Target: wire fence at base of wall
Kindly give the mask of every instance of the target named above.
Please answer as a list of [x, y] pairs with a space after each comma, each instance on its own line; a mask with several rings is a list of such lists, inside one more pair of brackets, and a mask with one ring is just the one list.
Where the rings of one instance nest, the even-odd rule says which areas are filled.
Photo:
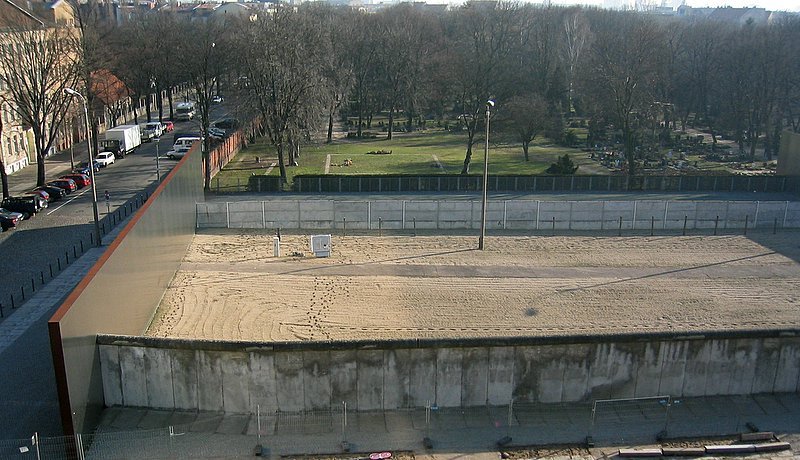
[[[665, 395], [651, 397], [551, 404], [516, 402], [507, 405], [439, 408], [429, 402], [422, 407], [385, 411], [360, 412], [348, 410], [345, 404], [328, 410], [262, 413], [257, 407], [254, 414], [232, 414], [174, 411], [145, 411], [150, 418], [145, 422], [139, 410], [139, 427], [157, 420], [183, 420], [183, 424], [132, 431], [118, 431], [113, 421], [92, 434], [69, 437], [40, 437], [35, 434], [29, 439], [0, 441], [0, 459], [42, 459], [227, 458], [278, 455], [331, 454], [339, 455], [358, 452], [420, 450], [434, 448], [456, 448], [496, 450], [514, 446], [538, 446], [550, 444], [599, 445], [627, 445], [650, 443], [662, 439], [696, 436], [723, 436], [747, 431], [760, 414], [747, 412], [758, 405], [754, 396], [739, 396], [678, 399]], [[137, 410], [112, 408], [120, 412]], [[129, 421], [132, 417], [118, 416]]]

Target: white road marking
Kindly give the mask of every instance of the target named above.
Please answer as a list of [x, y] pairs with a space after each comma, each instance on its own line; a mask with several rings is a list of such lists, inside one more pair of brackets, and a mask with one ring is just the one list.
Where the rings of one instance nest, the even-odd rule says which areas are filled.
[[86, 186], [83, 191], [74, 196], [62, 204], [47, 213], [48, 216], [70, 203], [82, 195], [90, 190], [91, 188], [90, 186]]

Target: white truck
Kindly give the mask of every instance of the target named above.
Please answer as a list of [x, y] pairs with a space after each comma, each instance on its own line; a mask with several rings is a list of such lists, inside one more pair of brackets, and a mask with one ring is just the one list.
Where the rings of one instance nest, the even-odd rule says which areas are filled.
[[105, 136], [99, 141], [100, 151], [104, 151], [113, 152], [116, 158], [123, 158], [125, 155], [133, 153], [142, 143], [140, 129], [138, 125], [121, 125], [109, 129], [105, 132]]
[[195, 115], [195, 104], [192, 102], [181, 102], [176, 105], [175, 116], [176, 120], [192, 120]]

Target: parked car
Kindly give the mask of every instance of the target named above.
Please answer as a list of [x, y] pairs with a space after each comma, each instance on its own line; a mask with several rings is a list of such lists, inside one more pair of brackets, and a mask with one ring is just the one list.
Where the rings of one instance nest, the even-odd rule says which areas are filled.
[[60, 175], [60, 179], [71, 179], [75, 182], [78, 189], [91, 185], [91, 180], [89, 176], [85, 174], [69, 174], [61, 176]]
[[2, 231], [6, 231], [12, 228], [15, 228], [20, 221], [23, 220], [23, 214], [17, 212], [13, 212], [2, 208], [0, 208], [0, 228], [2, 228]]
[[38, 196], [49, 202], [53, 201], [50, 196], [48, 192], [44, 190], [35, 189], [30, 191], [25, 192], [26, 195], [29, 195]]
[[60, 188], [64, 190], [68, 194], [72, 193], [72, 192], [77, 190], [77, 186], [72, 179], [59, 179], [48, 182], [47, 181], [47, 185]]
[[227, 134], [226, 130], [220, 128], [210, 127], [208, 130], [209, 135], [213, 137], [224, 138]]
[[171, 150], [167, 152], [166, 156], [171, 159], [180, 159], [184, 157], [186, 153], [191, 149], [187, 148], [179, 147], [181, 148], [176, 148], [175, 150]]
[[[85, 161], [80, 164], [73, 172], [80, 174], [90, 175], [90, 171], [89, 162]], [[95, 159], [92, 163], [94, 170], [94, 172], [98, 172], [101, 168], [101, 164]]]
[[14, 212], [25, 214], [29, 216], [35, 215], [38, 212], [47, 207], [47, 201], [38, 196], [31, 196], [28, 195], [24, 196], [11, 196], [4, 199], [1, 206], [5, 209]]
[[64, 197], [67, 194], [65, 190], [59, 187], [46, 185], [42, 186], [36, 188], [35, 191], [40, 191], [38, 190], [45, 191], [49, 196], [49, 202], [57, 201]]
[[171, 121], [167, 120], [162, 123], [164, 127], [163, 132], [172, 132], [174, 129], [174, 123]]
[[213, 127], [223, 129], [227, 131], [237, 130], [240, 124], [238, 119], [234, 118], [226, 118], [217, 121], [213, 123]]
[[224, 102], [224, 97], [220, 95], [215, 95], [211, 98], [211, 102], [217, 104]]
[[100, 163], [101, 167], [107, 167], [115, 162], [115, 154], [112, 152], [101, 152], [97, 154], [96, 161]]

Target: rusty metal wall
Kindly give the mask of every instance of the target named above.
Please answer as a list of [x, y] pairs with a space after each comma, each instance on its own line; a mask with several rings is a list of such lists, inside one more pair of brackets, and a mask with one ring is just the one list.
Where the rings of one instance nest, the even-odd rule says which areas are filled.
[[195, 148], [180, 161], [163, 181], [147, 202], [131, 219], [113, 242], [105, 241], [107, 247], [103, 255], [85, 277], [69, 295], [48, 324], [61, 409], [62, 424], [66, 434], [83, 433], [92, 429], [104, 405], [100, 367], [96, 341], [97, 334], [127, 334], [138, 335], [144, 331], [177, 269], [193, 236], [196, 224], [196, 203], [204, 200], [201, 151]]

